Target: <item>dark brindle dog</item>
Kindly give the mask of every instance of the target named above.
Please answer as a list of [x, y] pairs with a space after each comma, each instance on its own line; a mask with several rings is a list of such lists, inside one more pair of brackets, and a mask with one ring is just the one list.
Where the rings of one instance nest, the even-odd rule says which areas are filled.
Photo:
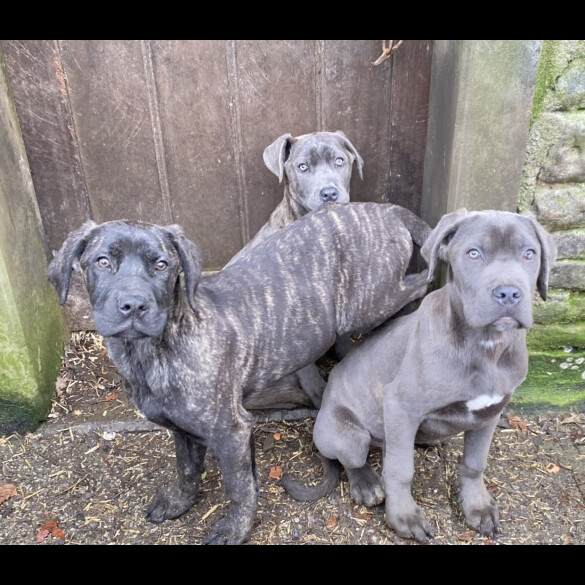
[[[501, 211], [467, 212], [463, 209], [443, 216], [421, 250], [431, 274], [439, 260], [447, 262], [447, 285], [426, 295], [417, 310], [378, 329], [332, 369], [314, 427], [314, 443], [324, 457], [325, 475], [320, 485], [308, 487], [296, 483], [286, 475], [282, 485], [298, 500], [312, 500], [327, 494], [338, 484], [338, 461], [344, 465], [350, 484], [350, 493], [357, 503], [372, 506], [386, 502], [386, 521], [400, 536], [424, 542], [435, 532], [411, 494], [415, 443], [430, 444], [464, 432], [464, 450], [461, 466], [460, 505], [468, 525], [490, 538], [499, 530], [498, 506], [484, 485], [483, 475], [494, 430], [507, 401], [529, 371], [525, 330], [533, 325], [532, 298], [535, 288], [546, 299], [549, 271], [557, 256], [553, 239], [532, 217]], [[366, 463], [370, 445], [384, 446], [382, 478]]]
[[426, 291], [428, 272], [405, 276], [415, 242], [421, 246], [431, 229], [408, 210], [391, 204], [349, 203], [326, 205], [279, 231], [241, 260], [217, 273], [201, 278], [202, 262], [199, 248], [186, 238], [178, 225], [164, 227], [129, 221], [113, 221], [98, 225], [90, 221], [70, 234], [48, 267], [48, 277], [58, 291], [61, 305], [66, 301], [72, 270], [79, 265], [91, 299], [97, 331], [106, 338], [110, 355], [126, 382], [131, 399], [147, 418], [174, 431], [178, 476], [169, 486], [160, 490], [148, 509], [147, 518], [154, 523], [177, 517], [187, 511], [196, 500], [207, 448], [211, 449], [218, 461], [230, 502], [229, 513], [212, 528], [204, 543], [238, 545], [250, 537], [257, 507], [257, 482], [252, 445], [253, 416], [245, 408], [246, 399], [258, 392], [268, 408], [273, 402], [271, 383], [314, 361], [331, 347], [337, 334], [354, 333], [372, 329]]

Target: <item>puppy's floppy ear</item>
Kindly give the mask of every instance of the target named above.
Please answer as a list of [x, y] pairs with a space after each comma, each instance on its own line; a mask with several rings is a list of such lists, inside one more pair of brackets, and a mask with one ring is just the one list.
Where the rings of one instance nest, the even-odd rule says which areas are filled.
[[433, 275], [437, 265], [437, 260], [441, 260], [447, 263], [447, 249], [449, 241], [457, 230], [462, 221], [469, 215], [465, 208], [461, 208], [456, 211], [443, 215], [421, 248], [420, 252], [429, 267], [429, 278]]
[[185, 237], [181, 226], [175, 224], [164, 227], [170, 233], [172, 241], [178, 253], [184, 275], [184, 281], [188, 303], [193, 311], [197, 311], [194, 298], [196, 288], [201, 277], [203, 262], [201, 253], [197, 245]]
[[290, 148], [294, 140], [293, 136], [287, 132], [278, 138], [263, 151], [263, 159], [268, 169], [276, 175], [281, 183], [284, 176], [284, 164], [288, 157], [290, 152]]
[[363, 181], [363, 159], [359, 154], [357, 150], [351, 142], [347, 137], [343, 131], [338, 130], [333, 133], [338, 135], [343, 138], [343, 143], [345, 147], [354, 157], [354, 162], [358, 171], [359, 176]]
[[47, 269], [47, 277], [56, 289], [59, 296], [59, 304], [62, 305], [66, 302], [72, 273], [74, 265], [80, 258], [88, 243], [91, 234], [97, 224], [91, 220], [87, 220], [80, 228], [71, 232], [66, 239], [58, 252], [56, 252]]
[[527, 213], [522, 215], [529, 220], [535, 232], [540, 244], [541, 248], [540, 269], [537, 281], [537, 288], [542, 299], [546, 300], [547, 296], [550, 271], [557, 258], [557, 247], [553, 238], [538, 222], [532, 213]]

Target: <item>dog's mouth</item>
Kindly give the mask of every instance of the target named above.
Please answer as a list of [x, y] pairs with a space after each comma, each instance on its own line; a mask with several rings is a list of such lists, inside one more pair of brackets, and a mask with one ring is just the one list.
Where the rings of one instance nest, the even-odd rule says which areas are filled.
[[153, 337], [147, 334], [132, 327], [133, 328], [128, 328], [114, 333], [108, 336], [121, 339], [133, 340], [142, 339], [146, 337]]
[[165, 320], [161, 319], [154, 323], [145, 323], [135, 319], [128, 319], [121, 322], [101, 317], [98, 313], [94, 313], [94, 320], [97, 330], [103, 337], [108, 338], [108, 337], [127, 340], [138, 340], [150, 337], [158, 338], [162, 335], [164, 328]]
[[510, 316], [505, 316], [498, 319], [491, 323], [491, 327], [497, 331], [507, 331], [524, 327], [522, 323], [516, 319]]

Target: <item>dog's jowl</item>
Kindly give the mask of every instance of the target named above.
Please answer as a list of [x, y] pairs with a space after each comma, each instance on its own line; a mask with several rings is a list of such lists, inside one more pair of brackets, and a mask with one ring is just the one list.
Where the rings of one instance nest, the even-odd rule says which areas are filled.
[[[483, 478], [492, 437], [501, 414], [515, 389], [523, 382], [529, 370], [525, 331], [533, 325], [532, 300], [535, 290], [546, 300], [550, 269], [556, 258], [556, 247], [552, 238], [532, 217], [501, 211], [468, 212], [464, 209], [443, 216], [421, 250], [432, 274], [440, 260], [447, 264], [447, 284], [425, 296], [417, 310], [382, 326], [332, 369], [314, 427], [314, 443], [323, 457], [324, 477], [321, 483], [311, 488], [295, 482], [289, 474], [282, 479], [283, 486], [298, 500], [312, 500], [331, 492], [339, 482], [339, 462], [344, 466], [350, 485], [350, 492], [356, 503], [372, 506], [385, 502], [386, 522], [400, 536], [424, 542], [434, 535], [433, 528], [411, 495], [415, 444], [431, 444], [464, 432], [464, 451], [460, 469], [460, 506], [468, 525], [491, 538], [500, 530], [497, 504], [485, 487]], [[382, 478], [366, 461], [370, 445], [384, 446]]]
[[58, 291], [61, 304], [67, 299], [72, 270], [80, 268], [88, 290], [97, 330], [105, 337], [112, 360], [126, 380], [131, 399], [146, 417], [174, 431], [177, 477], [167, 486], [160, 489], [150, 505], [146, 517], [155, 523], [178, 517], [195, 504], [207, 449], [211, 449], [219, 463], [229, 504], [228, 514], [213, 526], [204, 542], [212, 544], [239, 544], [250, 538], [257, 506], [258, 489], [251, 443], [254, 419], [245, 404], [252, 395], [267, 408], [277, 406], [283, 398], [271, 384], [314, 361], [331, 347], [337, 335], [371, 330], [427, 291], [428, 271], [406, 276], [414, 241], [421, 246], [431, 230], [424, 222], [404, 208], [390, 204], [348, 203], [328, 204], [294, 222], [254, 248], [247, 257], [212, 275], [202, 276], [201, 252], [177, 224], [165, 227], [132, 221], [88, 222], [70, 234], [49, 265], [48, 277]]

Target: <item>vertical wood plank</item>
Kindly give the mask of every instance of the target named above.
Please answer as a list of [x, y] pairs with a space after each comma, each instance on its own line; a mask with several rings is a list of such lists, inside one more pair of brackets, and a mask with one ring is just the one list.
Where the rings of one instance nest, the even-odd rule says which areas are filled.
[[384, 201], [388, 191], [387, 166], [390, 150], [389, 124], [391, 108], [391, 77], [386, 69], [372, 65], [380, 53], [381, 41], [367, 40], [325, 40], [324, 44], [322, 78], [322, 113], [324, 130], [341, 130], [345, 132], [364, 160], [363, 182], [355, 172], [352, 176], [350, 197], [355, 201]]
[[70, 89], [69, 93], [75, 127], [78, 137], [93, 218], [98, 222], [125, 218], [167, 224], [171, 219], [165, 211], [157, 165], [144, 61], [140, 41], [118, 40], [69, 40], [60, 42], [63, 65]]
[[241, 149], [242, 174], [245, 193], [248, 222], [246, 227], [248, 239], [254, 235], [267, 220], [270, 214], [283, 197], [283, 185], [278, 183], [278, 179], [265, 165], [262, 157], [264, 149], [282, 134], [289, 133], [294, 136], [318, 130], [315, 78], [317, 65], [315, 53], [315, 41], [303, 40], [237, 40], [235, 44], [236, 105], [238, 112], [238, 138]]
[[90, 215], [88, 196], [75, 130], [72, 123], [65, 78], [63, 72], [57, 42], [52, 40], [3, 40], [2, 46], [14, 101], [28, 158], [42, 220], [50, 250], [58, 249], [70, 231], [80, 226]]
[[183, 225], [188, 236], [202, 248], [205, 269], [220, 269], [242, 245], [239, 211], [239, 192], [236, 150], [232, 121], [234, 105], [229, 83], [227, 41], [213, 40], [160, 40], [151, 44], [166, 165], [173, 221]]
[[[392, 64], [392, 106], [390, 120], [391, 126], [390, 141], [390, 152], [388, 164], [388, 192], [384, 199], [408, 208], [420, 215], [422, 202], [423, 171], [426, 144], [432, 50], [432, 40], [404, 40], [402, 44], [391, 58]], [[378, 67], [384, 67], [390, 63], [386, 61]]]
[[382, 53], [382, 41], [329, 40], [324, 42], [323, 121], [328, 130], [343, 129], [364, 158], [364, 182], [360, 181], [356, 174], [352, 177], [351, 194], [353, 200], [391, 202], [402, 205], [416, 212], [420, 212], [428, 103], [429, 82], [432, 47], [431, 41], [405, 41], [391, 57], [378, 66], [372, 64]]

